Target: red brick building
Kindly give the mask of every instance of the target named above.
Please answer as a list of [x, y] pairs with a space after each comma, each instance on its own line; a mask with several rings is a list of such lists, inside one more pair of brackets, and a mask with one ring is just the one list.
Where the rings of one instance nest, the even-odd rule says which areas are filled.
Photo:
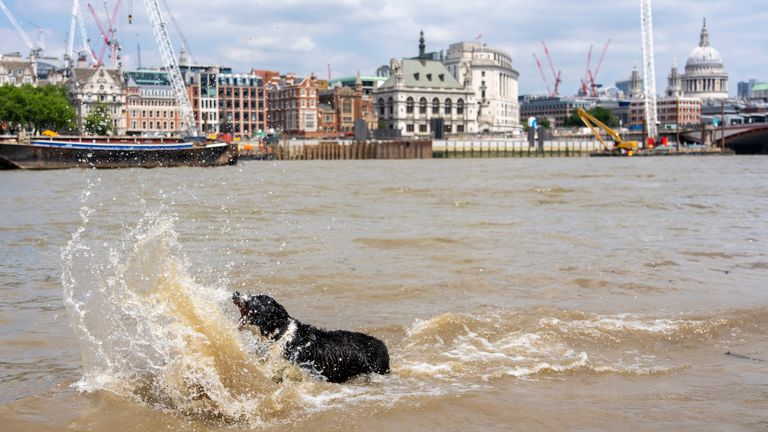
[[269, 113], [267, 127], [275, 130], [278, 134], [285, 135], [307, 137], [318, 137], [324, 134], [319, 128], [319, 82], [314, 74], [298, 82], [293, 74], [289, 74], [277, 83], [270, 84], [267, 97], [268, 109]]

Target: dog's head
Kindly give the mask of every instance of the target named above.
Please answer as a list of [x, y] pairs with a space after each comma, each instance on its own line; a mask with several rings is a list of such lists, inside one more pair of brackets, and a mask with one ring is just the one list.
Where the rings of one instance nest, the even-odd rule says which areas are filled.
[[241, 317], [238, 323], [238, 329], [240, 330], [246, 325], [250, 324], [258, 327], [262, 336], [277, 339], [285, 332], [290, 322], [290, 317], [284, 307], [277, 303], [272, 297], [265, 295], [258, 295], [246, 296], [236, 291], [231, 298], [240, 311]]

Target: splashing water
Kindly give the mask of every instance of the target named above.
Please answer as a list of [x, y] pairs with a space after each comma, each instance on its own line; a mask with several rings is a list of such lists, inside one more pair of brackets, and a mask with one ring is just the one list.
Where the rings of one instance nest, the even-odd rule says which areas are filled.
[[[91, 181], [81, 194], [80, 225], [62, 251], [64, 301], [82, 349], [83, 376], [75, 387], [84, 392], [107, 391], [129, 400], [199, 418], [212, 418], [258, 426], [298, 420], [313, 413], [359, 405], [390, 406], [401, 401], [475, 391], [505, 379], [535, 379], [560, 374], [661, 374], [676, 370], [681, 364], [665, 354], [672, 347], [697, 346], [702, 342], [729, 333], [734, 324], [716, 317], [675, 319], [618, 314], [600, 315], [543, 308], [524, 311], [480, 310], [464, 313], [450, 312], [388, 329], [392, 375], [370, 377], [340, 386], [315, 380], [282, 358], [279, 344], [270, 347], [253, 334], [236, 331], [238, 313], [230, 301], [231, 292], [224, 282], [212, 286], [199, 283], [191, 275], [190, 266], [176, 232], [176, 216], [165, 208], [151, 211], [141, 208], [135, 223], [119, 226], [97, 205], [89, 203], [100, 181]], [[107, 234], [99, 231], [98, 217], [110, 218]]]
[[83, 391], [106, 390], [162, 408], [166, 408], [197, 416], [214, 416], [237, 421], [258, 422], [265, 418], [281, 418], [294, 406], [299, 396], [291, 387], [279, 387], [267, 373], [271, 369], [254, 360], [238, 334], [231, 318], [225, 315], [223, 305], [230, 298], [226, 291], [201, 285], [191, 278], [174, 229], [174, 219], [161, 211], [149, 213], [124, 235], [122, 245], [105, 252], [103, 243], [87, 239], [87, 227], [93, 212], [86, 204], [94, 184], [89, 184], [82, 196], [81, 225], [62, 252], [64, 299], [75, 331], [81, 342], [84, 376], [76, 386]]

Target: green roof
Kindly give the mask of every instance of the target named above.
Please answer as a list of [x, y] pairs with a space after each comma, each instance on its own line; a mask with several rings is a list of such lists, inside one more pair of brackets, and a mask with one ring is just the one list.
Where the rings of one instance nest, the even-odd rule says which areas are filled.
[[[464, 88], [445, 67], [441, 62], [432, 60], [406, 59], [402, 59], [402, 72], [404, 79], [404, 85], [406, 88], [423, 87], [446, 89], [458, 89], [463, 90]], [[394, 87], [396, 80], [393, 73], [381, 87], [382, 88]]]
[[768, 83], [757, 83], [752, 87], [752, 91], [754, 92], [761, 91], [768, 91]]

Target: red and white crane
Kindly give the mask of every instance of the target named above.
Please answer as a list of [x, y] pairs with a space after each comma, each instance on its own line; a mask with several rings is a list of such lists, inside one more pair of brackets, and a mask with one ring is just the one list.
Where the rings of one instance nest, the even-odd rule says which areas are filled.
[[559, 86], [561, 82], [561, 71], [556, 70], [549, 51], [545, 43], [542, 40], [542, 44], [554, 81], [554, 88], [550, 87], [550, 85], [542, 66], [541, 62], [535, 52], [533, 54], [538, 69], [547, 89], [548, 96], [553, 97], [559, 96]]

